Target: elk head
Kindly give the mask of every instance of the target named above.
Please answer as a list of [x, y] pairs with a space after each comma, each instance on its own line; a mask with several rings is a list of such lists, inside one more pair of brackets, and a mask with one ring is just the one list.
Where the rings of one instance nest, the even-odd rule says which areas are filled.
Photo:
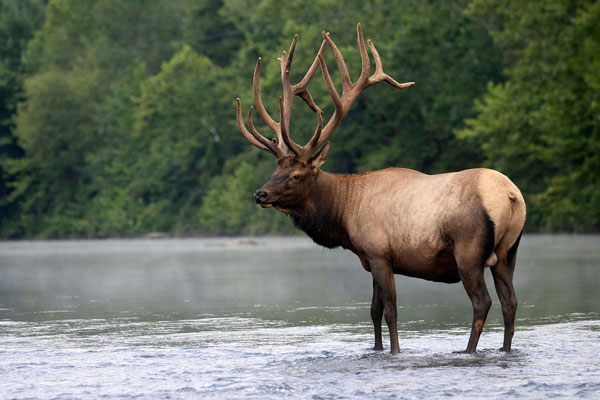
[[[268, 182], [254, 194], [256, 202], [263, 207], [273, 207], [285, 213], [303, 203], [310, 194], [312, 186], [316, 179], [320, 167], [326, 160], [329, 147], [328, 139], [339, 124], [361, 92], [367, 88], [383, 81], [396, 88], [403, 89], [414, 85], [414, 82], [399, 83], [383, 72], [380, 56], [369, 38], [368, 45], [374, 58], [376, 68], [374, 74], [370, 75], [370, 62], [363, 38], [361, 25], [357, 24], [357, 35], [362, 64], [361, 73], [356, 82], [351, 81], [343, 56], [326, 31], [322, 33], [324, 39], [314, 61], [304, 77], [299, 83], [292, 85], [290, 81], [290, 70], [298, 35], [295, 35], [288, 53], [284, 52], [279, 60], [283, 87], [283, 98], [279, 96], [280, 121], [276, 122], [267, 112], [261, 100], [259, 83], [261, 58], [258, 58], [253, 77], [253, 97], [258, 112], [268, 127], [275, 132], [276, 138], [268, 140], [256, 130], [252, 121], [253, 108], [250, 107], [247, 120], [248, 130], [243, 122], [240, 98], [237, 99], [237, 120], [241, 133], [251, 144], [276, 156], [278, 167]], [[313, 135], [307, 144], [303, 146], [294, 142], [289, 134], [292, 103], [294, 96], [299, 96], [317, 116], [317, 126]], [[323, 126], [322, 111], [315, 103], [307, 89], [309, 83], [315, 73], [318, 66], [320, 66], [326, 86], [336, 109], [325, 126]], [[342, 83], [342, 96], [339, 95], [330, 77], [323, 55], [326, 44], [331, 49], [339, 69]]]

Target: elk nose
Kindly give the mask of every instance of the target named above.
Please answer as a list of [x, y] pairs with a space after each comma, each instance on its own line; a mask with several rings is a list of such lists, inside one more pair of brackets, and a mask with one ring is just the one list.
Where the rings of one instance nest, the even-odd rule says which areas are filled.
[[254, 193], [254, 195], [256, 203], [260, 204], [266, 200], [268, 194], [267, 191], [260, 189]]

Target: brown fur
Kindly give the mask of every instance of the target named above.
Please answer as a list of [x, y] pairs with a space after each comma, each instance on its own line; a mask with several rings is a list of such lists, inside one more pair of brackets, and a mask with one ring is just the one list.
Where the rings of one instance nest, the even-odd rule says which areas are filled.
[[[483, 279], [484, 267], [491, 267], [502, 305], [508, 332], [513, 330], [516, 301], [512, 287], [512, 272], [515, 260], [508, 254], [520, 236], [525, 218], [525, 204], [517, 187], [503, 175], [490, 169], [475, 169], [439, 175], [427, 175], [412, 170], [395, 168], [354, 175], [335, 175], [320, 170], [313, 164], [300, 162], [291, 156], [281, 160], [271, 180], [257, 192], [257, 202], [264, 206], [273, 206], [290, 215], [296, 225], [307, 233], [317, 243], [329, 248], [341, 246], [357, 254], [364, 268], [373, 274], [374, 282], [374, 303], [372, 307], [376, 332], [376, 348], [380, 340], [377, 328], [379, 310], [383, 308], [390, 329], [392, 352], [398, 352], [395, 316], [396, 312], [393, 273], [440, 282], [452, 283], [461, 281], [473, 303], [474, 313], [473, 328], [467, 352], [475, 350], [491, 301]], [[510, 339], [505, 335], [504, 350], [510, 350]]]
[[[248, 129], [242, 119], [241, 101], [237, 98], [237, 120], [241, 133], [253, 145], [276, 156], [279, 164], [270, 181], [255, 193], [256, 202], [265, 207], [272, 207], [286, 214], [317, 243], [330, 248], [341, 246], [355, 252], [363, 266], [373, 276], [373, 294], [371, 312], [375, 333], [375, 349], [382, 350], [381, 321], [384, 317], [390, 330], [391, 353], [399, 353], [394, 273], [440, 282], [453, 283], [461, 281], [473, 304], [473, 325], [466, 352], [475, 351], [491, 302], [483, 276], [484, 268], [491, 267], [505, 322], [504, 351], [510, 351], [517, 303], [512, 283], [517, 248], [525, 219], [525, 203], [517, 187], [501, 173], [487, 169], [475, 169], [439, 175], [428, 175], [411, 170], [395, 168], [355, 175], [337, 175], [324, 172], [319, 169], [326, 159], [329, 146], [328, 139], [363, 90], [382, 81], [400, 90], [414, 86], [414, 82], [399, 83], [385, 73], [378, 52], [370, 39], [368, 45], [375, 62], [375, 72], [371, 75], [370, 62], [359, 23], [357, 36], [361, 59], [361, 74], [355, 82], [351, 80], [342, 55], [327, 32], [322, 33], [324, 39], [313, 63], [302, 80], [295, 85], [290, 82], [290, 72], [297, 34], [293, 40], [288, 53], [283, 52], [280, 60], [283, 94], [279, 100], [281, 121], [277, 122], [266, 112], [261, 99], [259, 82], [261, 59], [257, 61], [252, 84], [256, 110], [278, 138], [269, 141], [255, 129], [252, 120], [252, 106], [248, 112]], [[314, 134], [305, 146], [297, 145], [289, 135], [292, 101], [298, 95], [317, 115], [317, 126]], [[319, 65], [335, 108], [327, 124], [323, 127], [322, 112], [313, 100], [307, 88]], [[330, 47], [340, 71], [342, 90], [341, 96], [331, 81], [323, 55], [326, 46]]]

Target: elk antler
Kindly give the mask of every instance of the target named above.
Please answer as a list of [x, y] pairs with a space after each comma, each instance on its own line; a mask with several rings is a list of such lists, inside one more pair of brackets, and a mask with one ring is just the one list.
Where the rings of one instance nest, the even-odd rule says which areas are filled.
[[[242, 133], [250, 143], [263, 150], [269, 151], [280, 158], [292, 153], [301, 160], [307, 161], [327, 140], [339, 124], [361, 92], [367, 88], [383, 81], [396, 88], [403, 89], [413, 86], [415, 82], [399, 83], [384, 73], [380, 57], [374, 45], [369, 38], [368, 44], [375, 61], [376, 68], [374, 74], [370, 76], [370, 62], [364, 42], [360, 22], [357, 26], [357, 36], [362, 66], [361, 73], [357, 81], [353, 83], [350, 78], [345, 62], [341, 53], [327, 32], [322, 33], [324, 39], [313, 63], [303, 79], [297, 85], [290, 85], [290, 70], [298, 35], [295, 35], [287, 55], [285, 50], [279, 60], [281, 67], [281, 74], [283, 86], [283, 98], [279, 98], [280, 108], [280, 122], [278, 123], [271, 118], [264, 107], [260, 95], [259, 83], [261, 58], [258, 59], [254, 73], [253, 86], [254, 99], [257, 110], [265, 122], [276, 134], [278, 138], [270, 141], [256, 131], [252, 123], [252, 106], [249, 111], [248, 120], [249, 131], [244, 127], [239, 97], [237, 101], [238, 110], [237, 114], [238, 124]], [[307, 104], [317, 115], [317, 127], [312, 137], [305, 146], [298, 145], [289, 137], [289, 132], [292, 102], [295, 95], [303, 99]], [[316, 105], [307, 89], [308, 85], [316, 70], [317, 65], [320, 65], [327, 88], [336, 109], [324, 128], [321, 109]], [[331, 48], [340, 72], [342, 84], [342, 93], [341, 98], [332, 81], [322, 54], [326, 43]]]
[[319, 60], [326, 85], [335, 106], [335, 111], [322, 131], [318, 138], [314, 137], [310, 140], [306, 150], [310, 153], [308, 157], [314, 153], [330, 136], [339, 124], [361, 92], [367, 88], [383, 81], [396, 88], [403, 89], [413, 86], [414, 82], [399, 83], [388, 75], [384, 73], [381, 60], [378, 52], [370, 39], [368, 40], [368, 44], [374, 59], [376, 68], [374, 74], [369, 77], [370, 67], [370, 61], [365, 46], [360, 22], [357, 26], [357, 36], [362, 66], [361, 73], [357, 81], [353, 83], [350, 78], [345, 62], [341, 53], [335, 44], [331, 39], [329, 33], [322, 32], [323, 37], [333, 52], [340, 73], [342, 84], [342, 95], [340, 97], [330, 77], [326, 64], [322, 55], [318, 55]]
[[322, 128], [321, 111], [306, 88], [320, 64], [319, 58], [325, 47], [325, 39], [322, 43], [320, 49], [311, 66], [302, 80], [293, 86], [290, 82], [290, 70], [298, 35], [296, 34], [293, 40], [288, 53], [284, 51], [281, 58], [277, 58], [280, 62], [283, 87], [283, 100], [280, 96], [280, 122], [276, 122], [268, 113], [263, 105], [260, 93], [260, 72], [261, 58], [258, 58], [253, 77], [253, 97], [258, 112], [269, 128], [274, 131], [277, 137], [270, 141], [260, 134], [252, 125], [252, 106], [249, 112], [248, 119], [249, 133], [244, 124], [242, 118], [241, 104], [238, 97], [237, 102], [237, 115], [238, 125], [243, 135], [250, 143], [263, 150], [269, 151], [279, 158], [284, 157], [292, 153], [297, 157], [304, 153], [304, 147], [293, 142], [289, 135], [292, 102], [295, 95], [299, 96], [314, 111], [318, 114], [318, 125], [314, 135], [319, 136]]

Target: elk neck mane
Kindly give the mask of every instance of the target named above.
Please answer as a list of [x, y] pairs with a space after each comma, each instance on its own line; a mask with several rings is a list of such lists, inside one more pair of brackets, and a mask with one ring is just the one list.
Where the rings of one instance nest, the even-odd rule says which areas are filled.
[[329, 173], [319, 170], [308, 199], [301, 205], [290, 210], [289, 214], [295, 226], [304, 231], [315, 243], [328, 248], [343, 247], [347, 249], [350, 243], [346, 230], [343, 217], [347, 207], [352, 184], [352, 175], [336, 174]]

